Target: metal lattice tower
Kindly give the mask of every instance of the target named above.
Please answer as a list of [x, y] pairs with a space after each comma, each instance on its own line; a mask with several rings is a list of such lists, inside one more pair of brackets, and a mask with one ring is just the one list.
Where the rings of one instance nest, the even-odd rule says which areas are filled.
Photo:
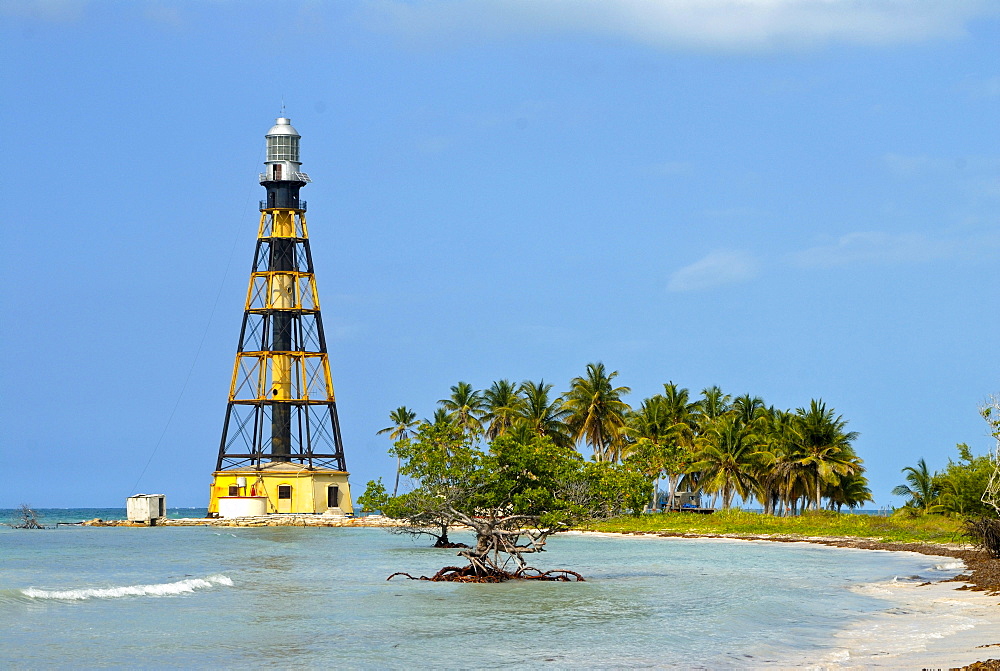
[[306, 202], [299, 199], [299, 189], [311, 180], [300, 169], [299, 136], [288, 119], [281, 116], [267, 134], [267, 160], [259, 181], [267, 190], [266, 200], [261, 201], [259, 230], [216, 467], [216, 472], [234, 469], [257, 469], [277, 463], [346, 472], [346, 466], [306, 223]]

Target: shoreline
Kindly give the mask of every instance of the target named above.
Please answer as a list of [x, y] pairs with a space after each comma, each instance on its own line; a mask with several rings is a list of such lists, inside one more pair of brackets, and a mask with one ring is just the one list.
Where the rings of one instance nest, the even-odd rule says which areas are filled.
[[704, 539], [721, 539], [794, 543], [801, 542], [835, 547], [868, 550], [902, 552], [913, 552], [926, 555], [948, 557], [961, 560], [967, 568], [965, 572], [947, 580], [953, 582], [964, 582], [968, 585], [959, 589], [984, 592], [989, 595], [1000, 595], [1000, 559], [996, 559], [971, 545], [950, 543], [944, 544], [913, 542], [898, 542], [859, 537], [805, 536], [770, 534], [723, 534], [680, 532], [602, 532], [579, 530], [580, 533], [622, 536]]

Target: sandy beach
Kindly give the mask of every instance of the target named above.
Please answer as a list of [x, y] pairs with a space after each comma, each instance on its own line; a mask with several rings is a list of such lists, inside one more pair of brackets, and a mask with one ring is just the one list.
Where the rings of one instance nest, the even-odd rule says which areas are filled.
[[[816, 660], [809, 668], [921, 668], [1000, 669], [1000, 593], [1000, 561], [967, 544], [904, 543], [845, 537], [810, 537], [740, 534], [703, 534], [668, 532], [648, 533], [635, 532], [628, 533], [580, 531], [572, 532], [619, 538], [637, 537], [645, 538], [717, 540], [721, 542], [802, 543], [864, 551], [906, 552], [950, 559], [963, 567], [962, 573], [950, 579], [935, 582], [900, 580], [865, 587], [872, 593], [898, 602], [893, 614], [903, 617], [887, 617], [873, 624], [869, 622], [836, 634], [851, 654]], [[920, 620], [932, 614], [939, 615], [943, 608], [955, 613], [953, 625], [931, 637], [915, 635]]]

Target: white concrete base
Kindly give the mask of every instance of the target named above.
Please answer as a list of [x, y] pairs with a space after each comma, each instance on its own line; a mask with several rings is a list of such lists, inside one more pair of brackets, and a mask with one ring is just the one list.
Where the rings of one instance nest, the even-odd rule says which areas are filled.
[[218, 497], [219, 517], [224, 518], [233, 518], [263, 516], [267, 514], [267, 497], [255, 497], [252, 496], [248, 497]]

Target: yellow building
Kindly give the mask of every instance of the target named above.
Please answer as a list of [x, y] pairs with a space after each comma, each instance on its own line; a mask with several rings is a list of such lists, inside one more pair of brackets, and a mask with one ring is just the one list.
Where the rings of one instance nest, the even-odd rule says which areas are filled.
[[284, 116], [268, 131], [265, 170], [259, 177], [267, 198], [260, 203], [260, 224], [220, 446], [209, 501], [209, 514], [230, 516], [249, 511], [255, 514], [353, 512], [337, 409], [306, 222], [306, 202], [299, 199], [299, 190], [311, 180], [300, 168], [299, 135]]
[[[353, 510], [348, 481], [348, 473], [324, 469], [308, 469], [296, 464], [285, 462], [263, 463], [260, 469], [234, 469], [215, 472], [210, 499], [209, 514], [218, 514], [220, 500], [231, 498], [261, 498], [265, 514], [276, 513], [315, 513], [352, 514]], [[223, 501], [224, 510], [227, 504]]]

